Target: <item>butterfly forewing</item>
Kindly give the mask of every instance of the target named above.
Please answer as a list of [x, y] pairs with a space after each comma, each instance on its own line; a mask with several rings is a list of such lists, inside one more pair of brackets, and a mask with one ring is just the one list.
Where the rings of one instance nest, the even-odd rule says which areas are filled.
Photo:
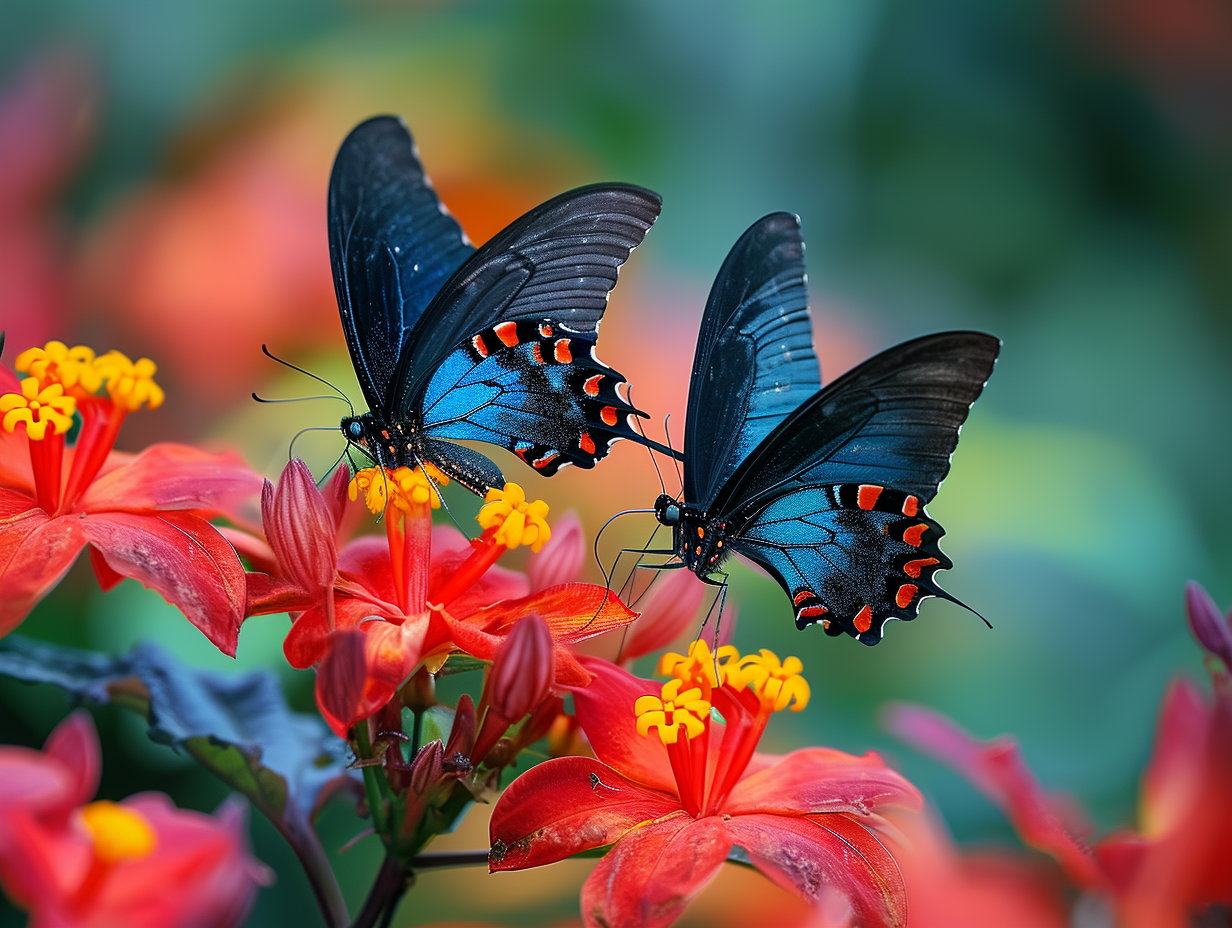
[[397, 117], [383, 116], [367, 120], [352, 131], [340, 148], [331, 175], [328, 199], [328, 222], [331, 263], [342, 323], [355, 369], [370, 409], [388, 414], [397, 367], [409, 332], [446, 279], [474, 252], [456, 221], [443, 208], [425, 176], [409, 132]]
[[685, 500], [708, 509], [719, 489], [743, 460], [782, 419], [820, 387], [820, 369], [813, 349], [804, 260], [804, 248], [797, 216], [781, 212], [768, 215], [748, 229], [729, 253], [714, 283], [705, 309], [692, 371], [685, 436]]

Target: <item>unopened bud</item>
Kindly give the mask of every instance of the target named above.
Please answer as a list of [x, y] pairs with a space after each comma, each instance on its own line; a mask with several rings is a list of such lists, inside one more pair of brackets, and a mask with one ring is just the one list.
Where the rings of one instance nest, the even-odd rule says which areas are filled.
[[452, 758], [459, 753], [468, 758], [474, 745], [477, 728], [476, 714], [472, 699], [468, 693], [460, 697], [455, 713], [453, 722], [445, 749], [445, 756]]
[[408, 789], [411, 794], [422, 798], [441, 779], [443, 771], [444, 747], [439, 738], [422, 747], [412, 761]]
[[1193, 580], [1186, 584], [1185, 599], [1187, 617], [1194, 636], [1202, 647], [1220, 659], [1228, 670], [1232, 672], [1232, 629], [1214, 601], [1203, 587]]
[[489, 703], [492, 710], [509, 722], [514, 722], [535, 709], [548, 694], [555, 673], [555, 656], [552, 638], [546, 622], [536, 613], [531, 612], [519, 619], [497, 652], [489, 681]]
[[308, 467], [301, 459], [295, 458], [286, 465], [276, 487], [266, 480], [262, 494], [262, 518], [265, 534], [284, 576], [302, 589], [316, 594], [332, 587], [337, 568], [336, 525], [331, 509], [322, 496]]

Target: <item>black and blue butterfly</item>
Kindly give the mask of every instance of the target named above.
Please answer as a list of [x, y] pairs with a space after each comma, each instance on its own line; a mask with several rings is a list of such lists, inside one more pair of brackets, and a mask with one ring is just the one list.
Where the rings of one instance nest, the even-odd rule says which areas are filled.
[[844, 632], [871, 646], [879, 642], [888, 619], [915, 619], [922, 600], [933, 595], [959, 602], [936, 585], [935, 573], [953, 565], [938, 547], [944, 529], [924, 512], [948, 471], [961, 426], [992, 372], [1001, 344], [995, 336], [969, 331], [942, 332], [899, 344], [866, 361], [823, 388], [813, 347], [799, 219], [788, 213], [774, 213], [756, 222], [736, 243], [718, 273], [705, 309], [692, 370], [685, 432], [682, 500], [663, 494], [655, 502], [655, 517], [674, 532], [671, 553], [705, 582], [726, 583], [720, 567], [733, 551], [768, 570], [790, 597], [799, 629], [818, 622], [831, 636]]
[[477, 494], [505, 484], [501, 471], [486, 457], [454, 442], [467, 440], [488, 442], [507, 448], [545, 477], [567, 464], [592, 468], [619, 438], [645, 441], [632, 426], [632, 415], [645, 416], [622, 395], [623, 376], [597, 359], [594, 351], [600, 322], [620, 267], [658, 217], [662, 199], [651, 191], [629, 184], [600, 184], [569, 191], [529, 211], [476, 250], [441, 204], [424, 173], [409, 131], [399, 119], [384, 115], [356, 126], [339, 149], [330, 179], [328, 209], [330, 256], [343, 329], [369, 412], [342, 420], [343, 435], [370, 458], [386, 468], [429, 462]]

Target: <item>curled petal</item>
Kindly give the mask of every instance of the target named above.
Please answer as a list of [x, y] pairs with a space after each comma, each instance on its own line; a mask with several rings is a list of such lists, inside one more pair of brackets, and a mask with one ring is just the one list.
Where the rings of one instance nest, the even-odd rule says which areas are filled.
[[754, 865], [776, 883], [811, 901], [817, 901], [827, 887], [843, 893], [853, 910], [856, 924], [870, 928], [900, 928], [907, 923], [907, 892], [898, 865], [876, 836], [850, 817], [842, 814], [803, 817], [755, 814], [734, 816], [726, 823], [732, 841], [746, 851]]
[[712, 817], [696, 820], [681, 811], [668, 817], [645, 825], [626, 834], [600, 862], [583, 885], [581, 903], [584, 922], [590, 928], [665, 928], [676, 920], [692, 898], [717, 874], [732, 846], [732, 839], [719, 819]]
[[[0, 522], [0, 636], [5, 635], [22, 622], [29, 612], [62, 577], [88, 540], [79, 520], [67, 518], [50, 519], [42, 510], [35, 509]], [[12, 492], [0, 489], [0, 507], [13, 498], [26, 499]]]
[[43, 748], [44, 754], [61, 762], [73, 777], [73, 789], [65, 798], [66, 806], [81, 806], [95, 796], [98, 789], [101, 770], [101, 753], [96, 728], [89, 714], [84, 710], [77, 710], [62, 721], [49, 736]]
[[551, 631], [554, 640], [574, 643], [625, 626], [637, 616], [615, 594], [603, 587], [587, 583], [570, 583], [552, 587], [519, 599], [505, 601], [465, 614], [450, 609], [451, 614], [478, 628], [494, 633], [509, 629], [521, 616], [533, 611], [542, 616]]
[[1064, 823], [1057, 807], [1047, 795], [1026, 765], [1016, 742], [1006, 737], [988, 742], [978, 740], [941, 715], [917, 706], [897, 704], [887, 713], [887, 724], [892, 733], [917, 749], [953, 767], [1003, 810], [1025, 843], [1053, 855], [1074, 881], [1083, 886], [1099, 886], [1102, 880], [1088, 848], [1074, 837]]
[[401, 626], [378, 620], [363, 623], [356, 628], [338, 631], [331, 638], [328, 652], [317, 667], [316, 695], [318, 706], [333, 731], [344, 738], [351, 726], [373, 714], [390, 700], [420, 659], [426, 622], [408, 622]]
[[680, 803], [673, 797], [649, 789], [626, 778], [595, 759], [582, 757], [561, 757], [541, 763], [515, 779], [497, 801], [490, 823], [491, 850], [489, 861], [490, 871], [524, 869], [560, 860], [582, 851], [613, 843], [634, 827], [677, 811]]
[[166, 600], [179, 608], [225, 655], [234, 656], [246, 603], [246, 577], [236, 552], [208, 522], [186, 512], [166, 512], [155, 515], [113, 512], [91, 515], [75, 520], [112, 570], [158, 591]]

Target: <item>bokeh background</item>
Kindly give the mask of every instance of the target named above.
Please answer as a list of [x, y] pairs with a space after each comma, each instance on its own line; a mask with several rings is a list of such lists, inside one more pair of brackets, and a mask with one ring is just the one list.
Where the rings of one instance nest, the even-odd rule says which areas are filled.
[[[1, 1], [0, 36], [0, 323], [9, 333], [5, 358], [52, 337], [154, 357], [170, 398], [162, 410], [130, 419], [121, 447], [169, 438], [242, 449], [254, 467], [275, 475], [298, 428], [336, 425], [341, 403], [257, 406], [248, 393], [293, 396], [317, 391], [261, 356], [261, 343], [358, 394], [346, 358], [330, 280], [324, 220], [326, 182], [334, 151], [351, 125], [376, 112], [403, 114], [442, 197], [477, 242], [549, 195], [581, 183], [620, 178], [661, 192], [664, 215], [626, 267], [603, 328], [602, 355], [633, 381], [635, 401], [680, 436], [693, 343], [710, 280], [732, 242], [762, 213], [787, 208], [803, 217], [817, 349], [827, 381], [875, 351], [919, 334], [954, 327], [984, 328], [1005, 340], [997, 372], [974, 410], [933, 514], [947, 526], [948, 589], [990, 618], [994, 631], [954, 605], [933, 600], [874, 649], [793, 629], [788, 604], [773, 582], [745, 567], [732, 570], [738, 645], [801, 655], [816, 696], [807, 711], [770, 728], [775, 748], [811, 743], [883, 751], [936, 802], [960, 841], [1010, 841], [1000, 815], [954, 776], [886, 738], [877, 717], [887, 699], [912, 699], [940, 709], [982, 736], [1013, 731], [1045, 784], [1078, 797], [1101, 830], [1129, 823], [1165, 680], [1199, 666], [1181, 611], [1182, 582], [1198, 578], [1222, 604], [1232, 600], [1232, 311], [1232, 11], [1219, 0], [800, 0], [796, 2], [399, 2], [392, 0]], [[103, 596], [80, 563], [21, 632], [73, 645], [119, 651], [144, 636], [203, 666], [233, 666], [157, 596], [129, 582]], [[576, 914], [576, 890], [589, 865], [577, 862], [522, 876], [463, 871], [425, 875], [395, 924], [458, 920], [540, 925]], [[576, 508], [591, 535], [611, 512], [650, 505], [660, 486], [644, 450], [623, 444], [600, 469], [543, 480], [506, 456], [505, 472], [559, 511]], [[102, 710], [105, 798], [152, 787], [203, 810], [222, 799], [222, 787], [188, 762], [146, 741], [139, 721]], [[279, 873], [276, 887], [263, 891], [251, 925], [316, 924], [317, 914], [292, 857], [265, 822], [252, 823], [257, 854]], [[68, 708], [55, 692], [0, 681], [0, 741], [38, 745]], [[244, 628], [237, 665], [278, 667], [296, 704], [311, 708], [310, 679], [286, 669], [279, 650], [286, 619], [263, 616]], [[737, 912], [758, 879], [737, 871], [690, 911], [693, 925]], [[349, 900], [361, 900], [381, 855], [371, 840], [336, 858]], [[321, 472], [341, 453], [341, 436], [312, 432], [295, 446]], [[362, 825], [338, 802], [321, 823], [327, 846], [339, 849]], [[605, 550], [645, 540], [652, 524], [631, 517], [605, 539]], [[448, 842], [463, 848], [486, 843], [481, 810]], [[790, 901], [758, 888], [758, 916]], [[475, 512], [461, 490], [454, 511]]]

